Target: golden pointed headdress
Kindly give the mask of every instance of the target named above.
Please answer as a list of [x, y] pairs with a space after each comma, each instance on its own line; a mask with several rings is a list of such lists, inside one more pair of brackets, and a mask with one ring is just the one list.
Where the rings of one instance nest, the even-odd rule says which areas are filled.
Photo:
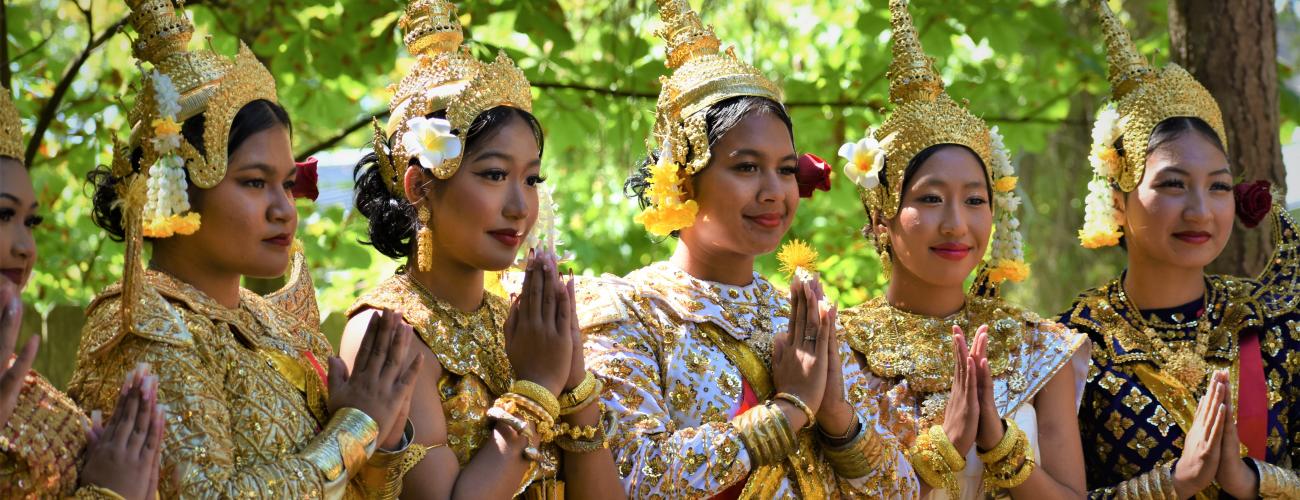
[[[899, 210], [906, 169], [917, 155], [931, 147], [946, 144], [959, 145], [970, 149], [981, 160], [993, 200], [995, 230], [990, 252], [974, 287], [982, 293], [997, 294], [997, 283], [1007, 280], [1020, 281], [1030, 274], [1023, 253], [1023, 240], [1018, 230], [1019, 222], [1014, 213], [1021, 201], [1014, 191], [1017, 179], [1009, 154], [996, 127], [991, 129], [980, 119], [949, 97], [930, 57], [925, 54], [905, 0], [890, 0], [893, 58], [888, 74], [890, 81], [890, 100], [896, 107], [881, 126], [860, 142], [843, 145], [839, 153], [850, 161], [845, 174], [856, 183], [871, 225], [895, 217]], [[889, 264], [889, 247], [878, 239], [874, 241], [881, 258]]]
[[[463, 32], [454, 6], [449, 0], [410, 0], [399, 23], [408, 52], [418, 60], [397, 86], [389, 106], [390, 116], [386, 127], [381, 131], [376, 123], [375, 149], [386, 185], [395, 196], [403, 193], [403, 177], [409, 160], [420, 155], [404, 141], [412, 119], [423, 118], [439, 110], [445, 110], [450, 129], [463, 146], [471, 124], [482, 113], [498, 106], [507, 106], [531, 112], [532, 98], [530, 85], [522, 71], [502, 51], [490, 64], [477, 60], [463, 43]], [[461, 154], [446, 156], [439, 165], [421, 165], [431, 170], [437, 178], [447, 179], [457, 171], [461, 162]], [[391, 137], [391, 156], [383, 150]]]
[[1128, 33], [1104, 0], [1097, 0], [1096, 6], [1101, 20], [1109, 65], [1109, 79], [1119, 118], [1118, 125], [1122, 131], [1123, 163], [1111, 178], [1124, 192], [1130, 192], [1137, 186], [1143, 176], [1150, 135], [1157, 125], [1166, 119], [1178, 117], [1195, 117], [1204, 121], [1217, 133], [1226, 148], [1227, 140], [1220, 110], [1212, 95], [1189, 73], [1173, 62], [1158, 71], [1152, 69], [1133, 43]]
[[0, 86], [0, 157], [10, 157], [21, 162], [24, 158], [25, 146], [22, 137], [22, 127], [19, 114], [11, 99], [9, 89]]
[[664, 25], [655, 33], [667, 41], [667, 67], [674, 71], [670, 77], [661, 77], [662, 88], [658, 100], [652, 139], [661, 147], [671, 144], [671, 156], [682, 162], [690, 155], [691, 161], [685, 165], [687, 175], [693, 175], [707, 165], [710, 155], [705, 126], [705, 110], [723, 100], [739, 96], [754, 96], [766, 98], [778, 103], [783, 101], [782, 91], [778, 85], [763, 75], [754, 67], [740, 60], [731, 48], [720, 52], [721, 43], [710, 26], [704, 26], [698, 14], [692, 10], [688, 0], [657, 0], [660, 15]]
[[915, 156], [930, 147], [942, 144], [962, 145], [972, 150], [984, 164], [992, 186], [992, 150], [988, 126], [955, 101], [945, 92], [942, 80], [934, 68], [934, 60], [925, 54], [905, 0], [890, 0], [893, 58], [888, 74], [890, 82], [890, 100], [896, 107], [875, 133], [875, 139], [882, 141], [886, 154], [882, 182], [874, 189], [858, 189], [863, 201], [871, 210], [887, 219], [893, 218], [899, 207], [904, 174], [908, 165]]
[[[215, 187], [226, 175], [229, 134], [235, 115], [246, 105], [258, 99], [278, 103], [274, 78], [242, 42], [233, 61], [206, 49], [188, 50], [195, 28], [183, 13], [181, 0], [127, 0], [131, 13], [128, 20], [136, 33], [133, 49], [136, 59], [151, 66], [128, 117], [132, 132], [127, 145], [115, 141], [111, 174], [119, 180], [119, 197], [124, 201], [123, 224], [127, 235], [122, 301], [124, 328], [134, 328], [132, 311], [139, 300], [144, 272], [140, 261], [144, 237], [165, 238], [177, 234], [191, 234], [199, 228], [200, 218], [187, 201], [188, 184], [204, 189]], [[182, 123], [203, 114], [202, 153], [181, 136]], [[130, 161], [131, 152], [138, 148], [143, 152], [137, 165]]]

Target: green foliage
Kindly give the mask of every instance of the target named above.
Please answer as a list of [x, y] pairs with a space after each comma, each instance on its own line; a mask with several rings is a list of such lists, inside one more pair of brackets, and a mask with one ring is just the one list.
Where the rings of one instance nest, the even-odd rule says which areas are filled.
[[[972, 111], [1000, 127], [1021, 169], [1022, 220], [1035, 273], [1028, 283], [1008, 288], [1012, 297], [1045, 313], [1061, 310], [1076, 292], [1118, 272], [1117, 252], [1085, 253], [1075, 241], [1088, 172], [1085, 157], [1092, 112], [1104, 101], [1106, 68], [1094, 17], [1078, 2], [1059, 0], [983, 0], [976, 2], [915, 0], [912, 13], [953, 97], [969, 100]], [[568, 0], [486, 0], [462, 2], [462, 19], [481, 59], [505, 49], [535, 83], [535, 112], [546, 129], [545, 173], [555, 185], [569, 247], [577, 256], [576, 269], [584, 274], [623, 273], [670, 254], [674, 242], [653, 240], [631, 220], [636, 206], [622, 194], [622, 182], [645, 151], [663, 59], [663, 43], [652, 35], [658, 22], [653, 2]], [[244, 39], [277, 77], [280, 99], [293, 116], [296, 150], [305, 151], [386, 110], [387, 88], [411, 62], [401, 47], [396, 25], [403, 3], [395, 0], [276, 0], [189, 1], [194, 21], [216, 50], [231, 55]], [[881, 122], [887, 101], [886, 71], [890, 58], [886, 2], [708, 0], [694, 3], [725, 42], [785, 86], [800, 151], [815, 152], [840, 168], [837, 146]], [[91, 224], [86, 172], [108, 162], [112, 137], [128, 135], [124, 116], [139, 78], [126, 34], [117, 34], [91, 52], [54, 116], [32, 169], [49, 222], [40, 230], [41, 261], [27, 299], [46, 312], [56, 304], [83, 304], [120, 275], [122, 247]], [[24, 0], [6, 3], [12, 85], [29, 132], [69, 64], [97, 36], [127, 15], [122, 1], [88, 0], [91, 23], [72, 0]], [[853, 187], [839, 179], [833, 190], [804, 203], [790, 236], [807, 240], [823, 254], [823, 271], [841, 304], [853, 305], [882, 290], [879, 261], [859, 232], [865, 221]], [[340, 312], [358, 293], [391, 271], [397, 264], [362, 244], [365, 220], [339, 207], [317, 208], [303, 203], [301, 237], [310, 255], [325, 312]], [[1129, 11], [1140, 44], [1150, 53], [1168, 54], [1163, 1]], [[1285, 131], [1300, 114], [1297, 97], [1284, 90]], [[368, 126], [342, 140], [340, 146], [363, 147], [368, 137]], [[775, 276], [775, 258], [760, 259], [760, 271]], [[1294, 19], [1294, 11], [1284, 8], [1283, 19]]]

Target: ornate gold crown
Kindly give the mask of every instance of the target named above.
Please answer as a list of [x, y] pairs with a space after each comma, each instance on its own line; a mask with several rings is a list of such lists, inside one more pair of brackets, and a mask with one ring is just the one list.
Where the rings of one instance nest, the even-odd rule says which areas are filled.
[[889, 220], [894, 217], [899, 207], [904, 174], [908, 164], [919, 153], [932, 146], [943, 144], [955, 144], [970, 148], [984, 164], [989, 183], [993, 185], [992, 174], [993, 166], [991, 140], [987, 125], [949, 97], [944, 89], [942, 81], [933, 66], [933, 59], [925, 54], [905, 0], [890, 0], [893, 58], [888, 74], [890, 81], [890, 99], [897, 107], [875, 133], [875, 139], [882, 141], [891, 136], [892, 140], [884, 143], [885, 152], [884, 177], [878, 187], [871, 189], [859, 189], [859, 194], [872, 213]]
[[[215, 186], [224, 177], [227, 165], [227, 144], [230, 130], [235, 114], [247, 104], [258, 99], [278, 103], [274, 78], [241, 41], [237, 57], [232, 61], [208, 50], [187, 50], [195, 28], [179, 9], [181, 5], [173, 0], [127, 0], [132, 12], [128, 20], [138, 34], [133, 46], [135, 56], [142, 62], [150, 63], [157, 72], [170, 78], [178, 95], [179, 111], [174, 118], [179, 124], [199, 114], [204, 114], [203, 155], [182, 140], [181, 148], [190, 180], [198, 187], [206, 189]], [[144, 155], [138, 170], [143, 174], [158, 159], [148, 142], [154, 133], [149, 124], [160, 117], [155, 86], [145, 84], [127, 118], [132, 125], [130, 147], [143, 147]], [[135, 172], [128, 163], [115, 168], [114, 174], [122, 178]]]
[[[408, 52], [417, 58], [417, 62], [397, 86], [389, 107], [390, 117], [386, 128], [381, 131], [376, 124], [376, 152], [380, 159], [381, 172], [391, 192], [395, 194], [403, 193], [403, 177], [409, 160], [417, 156], [417, 152], [408, 150], [401, 137], [409, 130], [409, 121], [444, 109], [453, 132], [464, 145], [471, 124], [481, 113], [499, 106], [507, 106], [529, 111], [532, 107], [531, 87], [524, 74], [502, 51], [493, 63], [483, 63], [476, 59], [464, 45], [462, 28], [453, 5], [447, 0], [411, 0], [399, 22]], [[461, 155], [447, 158], [440, 165], [422, 165], [442, 180], [451, 177], [460, 166]], [[391, 157], [383, 151], [382, 142], [393, 137]]]
[[1139, 184], [1144, 173], [1147, 149], [1151, 133], [1160, 122], [1174, 117], [1195, 117], [1204, 121], [1217, 133], [1226, 148], [1227, 140], [1220, 110], [1213, 96], [1183, 68], [1172, 63], [1155, 72], [1137, 50], [1128, 33], [1104, 0], [1097, 0], [1096, 5], [1101, 21], [1106, 44], [1112, 99], [1116, 104], [1119, 116], [1118, 125], [1122, 131], [1123, 161], [1117, 173], [1109, 180], [1118, 184], [1124, 192], [1130, 192]]
[[10, 157], [21, 162], [24, 158], [25, 146], [22, 137], [22, 127], [19, 114], [10, 97], [10, 90], [0, 85], [0, 157]]
[[[215, 187], [226, 175], [229, 133], [235, 115], [246, 105], [258, 99], [278, 103], [274, 79], [242, 42], [234, 61], [207, 50], [187, 50], [195, 29], [182, 12], [182, 0], [127, 0], [131, 12], [129, 22], [138, 36], [132, 46], [136, 58], [152, 66], [127, 117], [132, 127], [129, 144], [114, 143], [112, 174], [121, 179], [118, 195], [124, 200], [123, 223], [126, 233], [122, 318], [124, 328], [135, 329], [133, 310], [139, 302], [143, 285], [142, 250], [144, 237], [165, 238], [175, 234], [191, 234], [199, 228], [199, 217], [187, 200], [188, 183], [204, 189]], [[202, 113], [204, 117], [202, 154], [180, 134], [183, 122]], [[143, 153], [137, 168], [129, 159], [135, 147]]]
[[760, 73], [756, 68], [738, 59], [732, 47], [719, 53], [721, 44], [711, 26], [703, 25], [698, 14], [692, 10], [688, 0], [657, 0], [663, 26], [655, 33], [667, 41], [667, 68], [674, 70], [670, 77], [661, 77], [661, 91], [658, 99], [653, 136], [660, 146], [671, 143], [675, 159], [684, 160], [691, 152], [692, 158], [686, 169], [687, 175], [693, 175], [706, 166], [711, 156], [705, 128], [705, 110], [722, 100], [739, 96], [758, 96], [782, 103], [783, 97], [780, 87]]

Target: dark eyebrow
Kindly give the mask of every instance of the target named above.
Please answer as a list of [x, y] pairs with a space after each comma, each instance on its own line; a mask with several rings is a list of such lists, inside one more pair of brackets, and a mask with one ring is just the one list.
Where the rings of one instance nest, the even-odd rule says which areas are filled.
[[[488, 150], [477, 154], [473, 157], [472, 161], [477, 161], [494, 158], [509, 162], [514, 161], [514, 157], [513, 156], [503, 152], [494, 150]], [[528, 166], [540, 165], [541, 161], [540, 157], [534, 159], [528, 163]]]
[[[1170, 172], [1181, 175], [1190, 177], [1192, 175], [1186, 170], [1177, 166], [1170, 166], [1162, 169], [1162, 172]], [[1231, 170], [1227, 167], [1209, 173], [1210, 176], [1223, 175], [1231, 175]]]
[[[746, 155], [748, 156], [765, 157], [764, 154], [756, 150], [747, 148], [735, 150], [730, 156], [732, 157]], [[798, 157], [796, 154], [792, 153], [780, 159], [782, 162], [787, 161], [797, 161]]]
[[[11, 200], [15, 204], [21, 206], [21, 200], [12, 194], [0, 192], [0, 198], [5, 198]], [[39, 207], [39, 202], [33, 202], [31, 205], [31, 209], [35, 209]]]

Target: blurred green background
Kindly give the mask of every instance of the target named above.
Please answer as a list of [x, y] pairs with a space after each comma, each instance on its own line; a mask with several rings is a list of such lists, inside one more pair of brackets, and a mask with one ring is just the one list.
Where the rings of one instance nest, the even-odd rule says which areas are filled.
[[[1086, 159], [1092, 117], [1107, 95], [1104, 54], [1096, 18], [1083, 2], [1058, 0], [913, 0], [911, 9], [927, 52], [934, 57], [953, 98], [968, 100], [971, 110], [1001, 130], [1021, 172], [1022, 221], [1034, 274], [1027, 283], [1007, 287], [1009, 297], [1047, 315], [1062, 310], [1078, 291], [1101, 283], [1121, 270], [1120, 250], [1086, 251], [1075, 240], [1089, 170]], [[669, 255], [673, 242], [652, 238], [631, 220], [636, 206], [622, 194], [622, 182], [644, 151], [663, 65], [663, 43], [652, 35], [659, 23], [653, 2], [620, 0], [489, 0], [458, 2], [468, 38], [481, 59], [505, 49], [534, 83], [535, 112], [546, 130], [545, 172], [554, 188], [575, 270], [584, 274], [623, 273]], [[13, 91], [29, 137], [40, 123], [45, 131], [29, 165], [48, 220], [37, 234], [41, 260], [24, 297], [30, 309], [25, 331], [48, 338], [38, 366], [60, 385], [71, 367], [82, 309], [97, 292], [120, 277], [123, 249], [92, 224], [87, 171], [109, 161], [112, 135], [126, 136], [125, 116], [141, 74], [130, 53], [131, 29], [119, 31], [127, 13], [125, 2], [105, 0], [5, 0], [3, 6], [6, 45], [0, 77]], [[410, 63], [396, 26], [404, 4], [394, 0], [193, 0], [186, 7], [199, 30], [196, 45], [207, 35], [213, 48], [230, 56], [243, 38], [277, 78], [281, 100], [293, 117], [295, 151], [325, 158], [321, 203], [300, 202], [301, 235], [311, 262], [328, 334], [335, 339], [341, 325], [338, 315], [360, 292], [390, 273], [397, 264], [360, 243], [366, 222], [350, 210], [351, 165], [335, 165], [369, 140], [369, 119], [386, 111], [388, 90]], [[882, 121], [888, 85], [885, 75], [890, 58], [887, 2], [693, 0], [724, 43], [784, 86], [800, 151], [816, 153], [842, 168], [836, 149]], [[865, 220], [851, 185], [838, 177], [833, 190], [804, 203], [789, 237], [807, 240], [822, 253], [824, 274], [840, 304], [854, 305], [879, 292], [883, 284], [876, 256], [859, 232]], [[1294, 76], [1297, 16], [1294, 1], [1278, 1], [1277, 8], [1283, 145], [1289, 144], [1300, 113], [1296, 94], [1284, 84]], [[1126, 1], [1120, 14], [1144, 51], [1159, 65], [1170, 60], [1166, 2]], [[775, 258], [760, 259], [760, 270], [775, 277]]]

